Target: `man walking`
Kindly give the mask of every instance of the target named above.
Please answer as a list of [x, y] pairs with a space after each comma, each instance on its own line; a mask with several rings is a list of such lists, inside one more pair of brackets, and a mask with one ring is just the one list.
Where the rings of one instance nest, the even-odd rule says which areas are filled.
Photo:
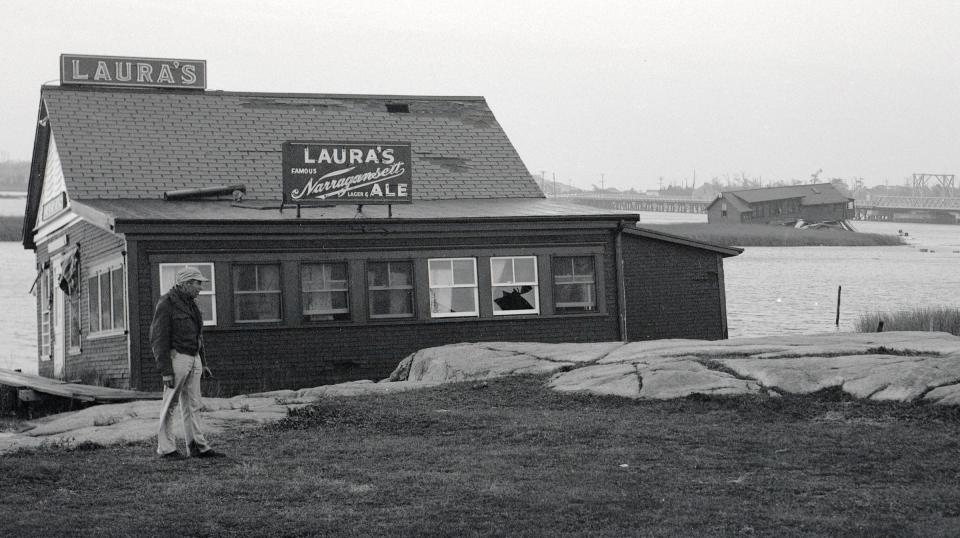
[[173, 429], [174, 415], [178, 404], [181, 410], [182, 422], [189, 456], [202, 458], [221, 457], [225, 454], [214, 451], [207, 442], [201, 429], [199, 414], [202, 405], [200, 376], [211, 374], [203, 362], [202, 315], [195, 301], [202, 287], [202, 282], [209, 281], [195, 267], [186, 267], [176, 273], [174, 286], [159, 300], [150, 329], [151, 347], [163, 379], [164, 393], [159, 422], [157, 454], [164, 459], [180, 458]]

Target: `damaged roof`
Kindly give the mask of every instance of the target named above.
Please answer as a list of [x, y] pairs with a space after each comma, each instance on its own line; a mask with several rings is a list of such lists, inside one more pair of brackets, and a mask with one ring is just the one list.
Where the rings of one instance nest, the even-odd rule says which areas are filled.
[[762, 188], [734, 191], [724, 191], [724, 195], [733, 195], [748, 203], [754, 203], [793, 198], [801, 198], [801, 205], [815, 205], [845, 203], [853, 199], [845, 196], [841, 193], [830, 183], [822, 183], [818, 184], [812, 184]]
[[281, 200], [281, 144], [286, 141], [399, 141], [411, 143], [414, 178], [413, 200], [504, 198], [540, 198], [544, 197], [483, 97], [445, 97], [251, 93], [212, 91], [177, 91], [135, 88], [102, 88], [43, 86], [41, 98], [62, 165], [67, 191], [72, 200], [99, 199], [158, 199], [166, 191], [244, 184], [248, 200]]

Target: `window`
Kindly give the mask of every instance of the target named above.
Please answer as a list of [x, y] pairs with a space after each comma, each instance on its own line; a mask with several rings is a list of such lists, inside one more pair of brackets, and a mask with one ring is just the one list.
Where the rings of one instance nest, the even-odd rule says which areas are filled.
[[322, 263], [318, 264], [301, 264], [301, 278], [302, 306], [304, 319], [310, 321], [335, 320], [345, 320], [350, 318], [348, 287], [348, 269], [346, 263]]
[[45, 269], [41, 277], [40, 297], [41, 319], [41, 325], [40, 329], [41, 335], [40, 356], [41, 360], [50, 360], [52, 357], [51, 334], [51, 328], [53, 297], [53, 271], [49, 269]]
[[494, 257], [490, 259], [493, 308], [493, 315], [532, 314], [539, 313], [537, 266], [537, 258], [532, 255], [522, 257]]
[[725, 200], [721, 200], [721, 216], [726, 217], [727, 215], [727, 204]]
[[388, 262], [368, 262], [367, 267], [369, 314], [370, 318], [398, 318], [413, 317], [414, 313], [413, 264], [408, 261], [392, 261]]
[[187, 266], [197, 268], [208, 281], [201, 283], [202, 287], [196, 302], [201, 312], [205, 326], [217, 325], [216, 306], [216, 292], [214, 267], [214, 263], [161, 263], [159, 267], [160, 279], [160, 293], [165, 294], [174, 286], [176, 273]]
[[122, 262], [118, 262], [114, 264], [91, 270], [88, 280], [88, 316], [89, 334], [92, 336], [118, 334], [122, 334], [126, 327], [125, 290]]
[[555, 312], [560, 313], [587, 312], [595, 311], [597, 307], [596, 294], [596, 283], [594, 257], [588, 256], [573, 256], [571, 257], [554, 257], [552, 264], [552, 268], [554, 283], [554, 294]]
[[445, 259], [428, 259], [431, 317], [451, 317], [478, 316], [478, 299], [476, 269], [476, 260], [472, 258], [449, 258]]
[[235, 308], [235, 321], [240, 322], [273, 322], [281, 320], [281, 305], [280, 264], [258, 264], [256, 265], [237, 265], [233, 267], [233, 288]]

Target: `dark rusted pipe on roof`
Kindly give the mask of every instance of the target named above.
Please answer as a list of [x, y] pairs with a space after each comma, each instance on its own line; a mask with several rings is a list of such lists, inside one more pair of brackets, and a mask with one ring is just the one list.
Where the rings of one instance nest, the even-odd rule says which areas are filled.
[[236, 191], [246, 193], [246, 187], [242, 184], [237, 185], [210, 187], [169, 191], [163, 193], [163, 199], [168, 201], [173, 200], [178, 200], [203, 197], [208, 196], [231, 195]]

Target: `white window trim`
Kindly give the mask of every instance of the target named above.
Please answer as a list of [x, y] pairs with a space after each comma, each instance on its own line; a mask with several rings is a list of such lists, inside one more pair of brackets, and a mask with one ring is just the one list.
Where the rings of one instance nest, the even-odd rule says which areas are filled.
[[212, 320], [203, 320], [203, 326], [217, 326], [217, 320], [216, 281], [215, 264], [212, 262], [180, 262], [176, 263], [158, 263], [159, 287], [161, 295], [167, 293], [174, 283], [172, 282], [164, 282], [163, 277], [163, 269], [167, 267], [178, 267], [180, 268], [189, 266], [193, 267], [208, 266], [210, 276], [210, 291], [201, 290], [200, 295], [207, 296], [211, 296]]
[[[492, 297], [493, 313], [494, 316], [508, 316], [513, 315], [536, 314], [540, 313], [539, 280], [537, 256], [502, 256], [500, 257], [490, 257], [491, 281], [491, 292], [495, 287], [516, 286], [530, 285], [534, 288], [534, 297], [536, 303], [532, 309], [516, 310], [497, 310], [495, 301], [498, 297]], [[498, 282], [494, 282], [494, 262], [500, 260], [510, 260], [515, 278], [516, 276], [515, 261], [519, 259], [529, 259], [533, 261], [534, 275], [534, 280], [531, 282], [524, 281]]]
[[[430, 314], [431, 318], [468, 317], [479, 317], [478, 280], [476, 258], [472, 257], [461, 257], [459, 258], [431, 258], [427, 259], [429, 288], [430, 292], [436, 289], [472, 288], [475, 308], [470, 312], [453, 312], [441, 313], [433, 312], [432, 303], [430, 306]], [[452, 271], [452, 264], [456, 261], [465, 261], [467, 260], [471, 261], [473, 269], [473, 284], [434, 285], [430, 268], [430, 262], [440, 261], [450, 262]]]
[[43, 270], [39, 291], [41, 307], [40, 326], [41, 336], [41, 340], [39, 352], [41, 361], [49, 361], [53, 359], [52, 354], [53, 344], [51, 334], [53, 319], [53, 310], [51, 298], [52, 289], [53, 269], [48, 267]]
[[[102, 307], [99, 303], [100, 298], [99, 287], [100, 275], [104, 273], [112, 275], [112, 271], [119, 269], [124, 282], [122, 287], [124, 296], [122, 300], [125, 312], [124, 327], [120, 329], [112, 328], [108, 330], [99, 330], [95, 331], [90, 327], [87, 336], [87, 340], [93, 340], [126, 334], [129, 314], [129, 307], [127, 296], [125, 261], [123, 257], [118, 257], [91, 267], [83, 282], [88, 284], [92, 277], [97, 276], [98, 280], [98, 292], [96, 297], [98, 309], [97, 319], [101, 321]], [[87, 307], [88, 317], [88, 326], [91, 320], [89, 314], [91, 304], [93, 300], [93, 295], [88, 285], [87, 289], [88, 299]], [[111, 303], [111, 322], [113, 318], [113, 285], [111, 276], [111, 287], [110, 291]]]

